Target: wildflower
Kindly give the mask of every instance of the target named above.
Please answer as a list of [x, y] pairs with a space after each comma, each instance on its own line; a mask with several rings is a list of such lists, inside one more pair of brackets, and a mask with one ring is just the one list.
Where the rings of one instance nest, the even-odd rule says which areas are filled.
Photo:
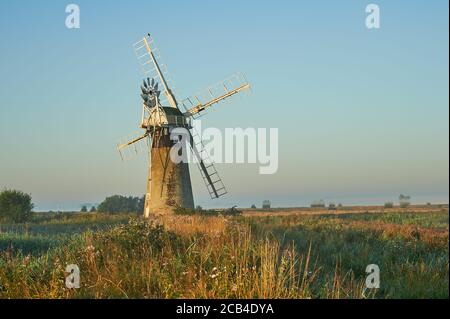
[[30, 255], [28, 254], [23, 260], [23, 265], [25, 266], [29, 264], [30, 260]]
[[92, 245], [88, 245], [90, 246], [87, 246], [85, 250], [87, 251], [85, 252], [95, 252], [95, 247]]
[[60, 261], [59, 257], [56, 256], [54, 259], [54, 265], [58, 266], [59, 264], [60, 266]]

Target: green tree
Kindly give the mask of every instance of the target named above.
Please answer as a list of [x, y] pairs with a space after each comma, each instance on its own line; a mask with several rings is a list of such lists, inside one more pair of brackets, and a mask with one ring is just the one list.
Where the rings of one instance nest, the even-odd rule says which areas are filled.
[[384, 204], [384, 208], [393, 208], [394, 207], [394, 203], [392, 202], [387, 202]]
[[33, 207], [31, 195], [22, 192], [17, 190], [5, 190], [0, 193], [0, 219], [17, 223], [29, 221], [32, 217], [32, 211]]
[[90, 210], [90, 212], [96, 212], [97, 210], [95, 206], [92, 206]]
[[410, 204], [411, 196], [407, 195], [405, 195], [401, 194], [399, 197], [400, 207], [402, 208], [406, 208], [410, 206]]
[[144, 208], [144, 197], [136, 197], [128, 196], [114, 195], [106, 198], [97, 208], [97, 212], [116, 213], [128, 213], [132, 212], [137, 213], [141, 213]]
[[81, 209], [81, 212], [87, 212], [87, 206], [85, 205], [83, 205]]

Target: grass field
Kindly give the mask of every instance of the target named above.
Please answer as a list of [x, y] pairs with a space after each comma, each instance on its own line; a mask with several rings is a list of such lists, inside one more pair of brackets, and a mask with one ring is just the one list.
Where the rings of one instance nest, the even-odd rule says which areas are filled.
[[[446, 206], [402, 210], [375, 208], [346, 209], [332, 212], [303, 209], [275, 210], [270, 212], [248, 210], [241, 216], [232, 217], [214, 216], [173, 216], [159, 217], [149, 222], [133, 215], [84, 213], [62, 214], [39, 214], [32, 223], [14, 225], [0, 224], [0, 298], [449, 298], [449, 214]], [[67, 289], [65, 285], [65, 267], [70, 264], [78, 265], [81, 272], [81, 289]], [[380, 289], [365, 290], [366, 266], [370, 264], [377, 264], [380, 269]]]

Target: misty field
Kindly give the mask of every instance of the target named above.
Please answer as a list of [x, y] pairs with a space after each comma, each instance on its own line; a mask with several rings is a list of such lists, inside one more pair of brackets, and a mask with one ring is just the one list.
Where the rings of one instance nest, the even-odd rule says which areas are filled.
[[[296, 213], [257, 213], [247, 212], [241, 216], [165, 216], [146, 221], [136, 215], [87, 213], [59, 214], [39, 214], [31, 224], [0, 224], [0, 298], [449, 298], [449, 220], [448, 207], [439, 209], [415, 211], [398, 210], [351, 213], [344, 212]], [[80, 269], [80, 289], [67, 289], [65, 285], [65, 266], [76, 263]], [[370, 264], [377, 264], [380, 269], [380, 289], [365, 289], [366, 266]]]

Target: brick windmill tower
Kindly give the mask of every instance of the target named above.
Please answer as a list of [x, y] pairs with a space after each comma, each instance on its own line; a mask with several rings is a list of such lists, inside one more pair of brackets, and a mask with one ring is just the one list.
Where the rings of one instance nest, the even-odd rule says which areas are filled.
[[[133, 45], [139, 63], [143, 70], [145, 78], [141, 86], [142, 108], [142, 116], [140, 128], [146, 132], [138, 137], [126, 143], [117, 145], [121, 156], [130, 146], [146, 140], [149, 147], [150, 158], [144, 209], [144, 216], [148, 217], [151, 213], [166, 214], [171, 213], [177, 207], [194, 208], [194, 203], [189, 168], [189, 164], [183, 161], [177, 162], [172, 161], [170, 153], [176, 143], [180, 143], [185, 146], [181, 151], [190, 149], [193, 155], [205, 184], [212, 199], [225, 195], [227, 191], [218, 173], [203, 146], [201, 138], [192, 125], [192, 120], [210, 107], [235, 95], [242, 91], [250, 89], [250, 86], [243, 75], [236, 74], [214, 86], [209, 87], [205, 92], [189, 97], [179, 103], [175, 96], [165, 65], [161, 63], [159, 51], [154, 44], [153, 38], [149, 34]], [[175, 128], [188, 133], [184, 135], [179, 134], [176, 140], [171, 134]], [[180, 104], [184, 110], [180, 109]]]

